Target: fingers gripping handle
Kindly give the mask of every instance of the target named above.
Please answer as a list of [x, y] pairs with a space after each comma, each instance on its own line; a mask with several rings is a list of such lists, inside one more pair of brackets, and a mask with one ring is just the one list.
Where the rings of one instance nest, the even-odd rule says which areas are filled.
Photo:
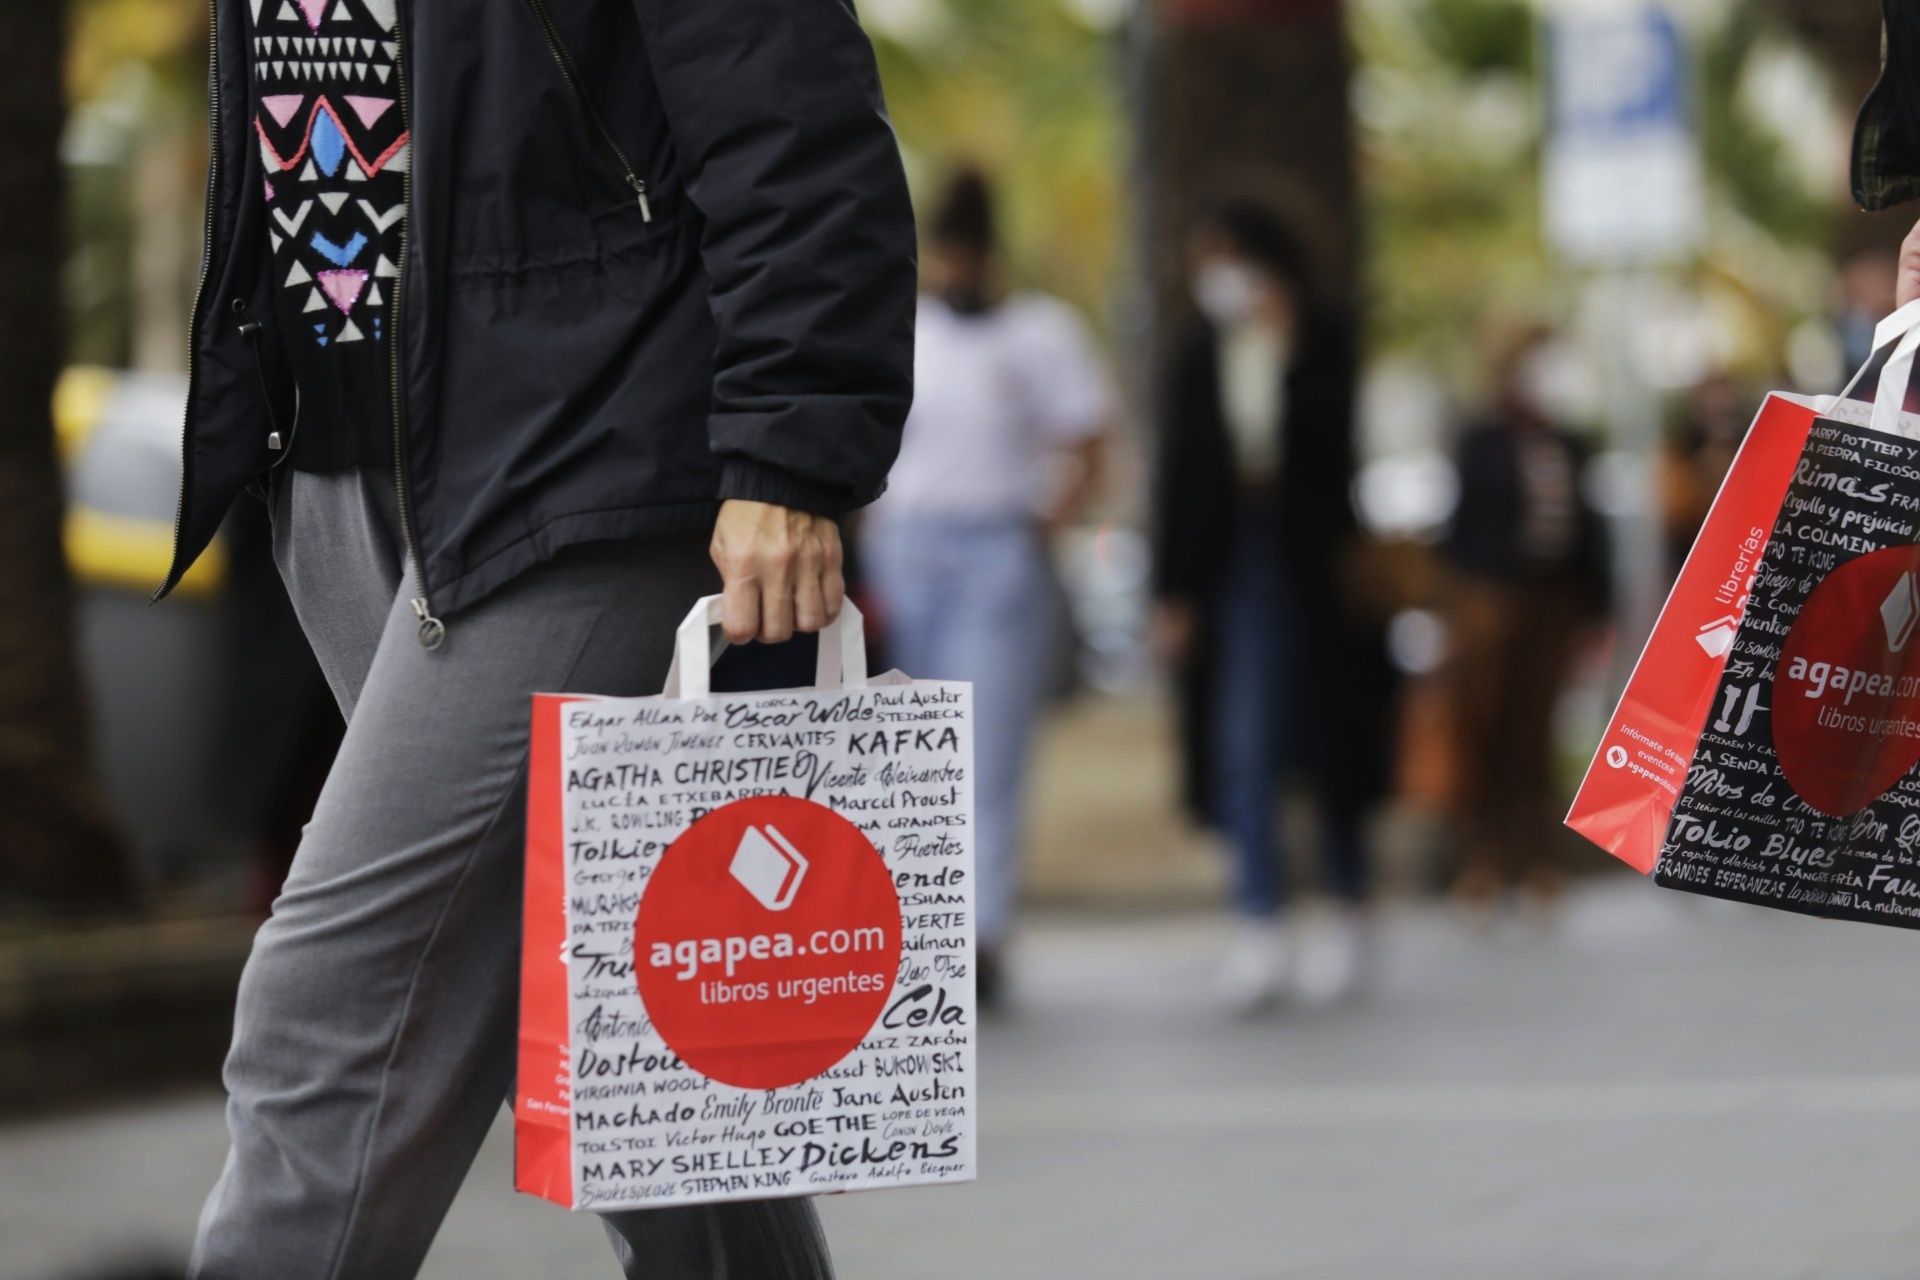
[[[722, 619], [722, 596], [713, 595], [702, 598], [678, 627], [673, 657], [662, 694], [669, 697], [699, 698], [711, 695], [710, 670], [725, 647], [724, 640], [715, 645], [713, 632]], [[836, 619], [819, 633], [819, 650], [814, 687], [824, 689], [844, 687], [863, 688], [867, 683], [867, 661], [862, 614], [852, 602], [847, 600]]]

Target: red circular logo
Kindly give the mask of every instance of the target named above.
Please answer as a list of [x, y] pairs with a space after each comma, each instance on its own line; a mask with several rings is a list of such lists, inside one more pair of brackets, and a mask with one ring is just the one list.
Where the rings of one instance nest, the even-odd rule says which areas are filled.
[[1781, 649], [1773, 686], [1772, 725], [1775, 750], [1786, 780], [1809, 806], [1829, 816], [1846, 817], [1866, 807], [1902, 778], [1920, 757], [1920, 585], [1920, 546], [1896, 546], [1861, 556], [1834, 569], [1810, 594]]
[[796, 797], [764, 796], [733, 801], [696, 821], [663, 853], [642, 896], [635, 927], [635, 967], [643, 1005], [665, 1043], [695, 1070], [726, 1085], [767, 1089], [800, 1083], [830, 1068], [855, 1049], [877, 1021], [900, 967], [901, 915], [898, 896], [881, 854], [855, 825], [825, 806]]

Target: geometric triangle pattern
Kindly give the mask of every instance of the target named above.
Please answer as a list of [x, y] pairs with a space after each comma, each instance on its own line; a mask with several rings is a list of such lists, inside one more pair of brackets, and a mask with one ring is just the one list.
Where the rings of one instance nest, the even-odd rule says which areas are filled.
[[[293, 170], [310, 157], [328, 177], [337, 175], [344, 157], [350, 153], [365, 174], [376, 174], [394, 164], [411, 139], [405, 130], [382, 130], [376, 122], [351, 132], [328, 94], [311, 95], [272, 95], [282, 103], [290, 96], [298, 101], [285, 123], [278, 121], [278, 112], [270, 110], [268, 116], [257, 116], [255, 122], [264, 161], [272, 170]], [[301, 113], [296, 124], [292, 113]]]
[[260, 101], [278, 125], [283, 128], [289, 124], [293, 115], [305, 102], [304, 94], [272, 94], [263, 96]]
[[250, 60], [257, 107], [252, 122], [268, 177], [265, 194], [274, 215], [279, 312], [300, 319], [287, 329], [305, 333], [334, 360], [362, 360], [348, 352], [379, 347], [388, 328], [380, 322], [391, 291], [372, 286], [376, 278], [390, 276], [401, 255], [410, 138], [394, 81], [399, 49], [395, 0], [251, 0]]
[[321, 271], [318, 276], [320, 286], [337, 309], [344, 315], [349, 315], [363, 293], [370, 274], [364, 269], [356, 270], [335, 269]]
[[348, 94], [344, 98], [364, 127], [371, 128], [376, 124], [380, 117], [395, 105], [395, 99], [391, 97], [382, 97]]

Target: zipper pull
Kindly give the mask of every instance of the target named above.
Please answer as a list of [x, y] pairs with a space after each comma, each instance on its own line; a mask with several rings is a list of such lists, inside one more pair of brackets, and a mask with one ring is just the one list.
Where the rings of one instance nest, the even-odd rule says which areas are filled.
[[233, 313], [240, 317], [237, 327], [239, 335], [247, 342], [253, 353], [263, 396], [267, 397], [267, 408], [271, 430], [267, 440], [267, 446], [270, 452], [279, 453], [284, 452], [285, 442], [274, 417], [271, 400], [258, 347], [259, 335], [262, 330], [262, 324], [251, 317], [246, 299], [235, 298], [232, 304]]
[[638, 205], [643, 221], [650, 224], [653, 219], [645, 181], [628, 172], [627, 178], [630, 185], [636, 193]]
[[432, 615], [426, 597], [416, 597], [411, 600], [411, 606], [419, 622], [417, 634], [421, 646], [429, 651], [438, 649], [443, 644], [446, 637], [446, 627], [443, 621]]

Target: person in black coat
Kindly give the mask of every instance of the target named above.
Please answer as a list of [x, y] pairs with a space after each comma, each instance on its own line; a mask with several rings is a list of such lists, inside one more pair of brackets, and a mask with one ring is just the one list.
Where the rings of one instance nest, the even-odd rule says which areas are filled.
[[[1314, 303], [1299, 252], [1283, 223], [1258, 205], [1235, 202], [1204, 216], [1191, 246], [1192, 281], [1199, 310], [1178, 345], [1164, 388], [1155, 482], [1155, 638], [1181, 689], [1190, 801], [1230, 842], [1236, 862], [1236, 900], [1245, 925], [1221, 975], [1230, 998], [1248, 1008], [1279, 995], [1293, 977], [1309, 996], [1331, 999], [1358, 981], [1364, 949], [1360, 912], [1368, 875], [1360, 820], [1385, 786], [1391, 678], [1379, 631], [1349, 608], [1346, 565], [1359, 534], [1350, 495], [1354, 471], [1353, 410], [1356, 355], [1351, 322]], [[1289, 896], [1274, 818], [1280, 782], [1291, 774], [1307, 784], [1320, 811], [1326, 883], [1343, 908], [1297, 958], [1283, 920]]]

